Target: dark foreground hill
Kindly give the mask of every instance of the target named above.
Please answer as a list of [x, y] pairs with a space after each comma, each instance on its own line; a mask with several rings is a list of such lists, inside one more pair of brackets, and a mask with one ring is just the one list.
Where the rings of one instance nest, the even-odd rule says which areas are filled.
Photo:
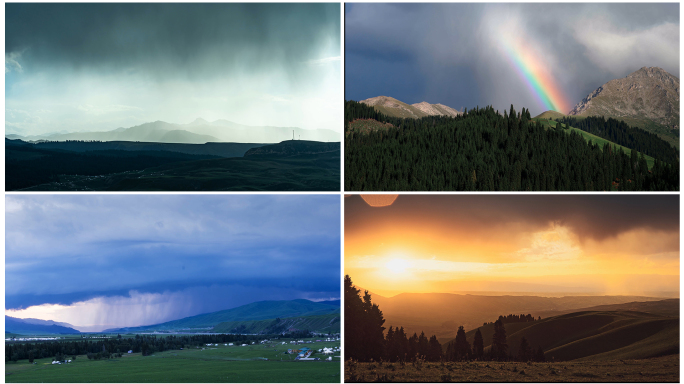
[[106, 332], [137, 332], [159, 330], [210, 330], [221, 323], [232, 322], [254, 321], [290, 317], [302, 317], [335, 314], [339, 316], [340, 306], [325, 302], [319, 303], [303, 299], [285, 301], [261, 301], [226, 310], [198, 315], [154, 325], [106, 330]]
[[202, 145], [204, 154], [190, 154], [165, 150], [125, 150], [69, 151], [61, 149], [37, 149], [31, 145], [9, 145], [6, 139], [6, 190], [46, 191], [216, 191], [340, 191], [340, 144], [309, 142], [311, 146], [332, 149], [324, 152], [303, 151], [299, 154], [275, 153], [268, 156], [223, 157], [207, 154], [234, 150], [247, 151], [244, 146], [229, 148], [221, 145], [207, 144]]
[[[519, 347], [523, 336], [534, 349], [541, 347], [548, 361], [588, 360], [642, 359], [679, 353], [679, 318], [632, 311], [581, 311], [530, 322], [505, 324], [509, 354], [515, 356], [519, 355]], [[487, 324], [479, 328], [483, 338], [486, 351], [491, 347], [495, 324]], [[476, 331], [475, 329], [466, 333], [467, 340], [472, 344]]]
[[8, 316], [5, 316], [5, 332], [24, 335], [36, 335], [59, 334], [80, 334], [78, 330], [54, 322], [31, 319], [21, 319]]

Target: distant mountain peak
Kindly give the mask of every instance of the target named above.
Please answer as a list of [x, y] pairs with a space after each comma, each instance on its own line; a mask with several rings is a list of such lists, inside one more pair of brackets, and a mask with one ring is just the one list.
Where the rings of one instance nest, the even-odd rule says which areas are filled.
[[613, 117], [644, 129], [653, 123], [672, 129], [679, 129], [679, 78], [658, 67], [643, 67], [623, 78], [612, 80], [597, 88], [575, 105], [568, 115], [595, 116]]
[[390, 116], [405, 118], [419, 118], [427, 116], [456, 116], [462, 113], [450, 107], [440, 104], [431, 104], [425, 101], [410, 105], [391, 97], [385, 96], [373, 97], [359, 102], [373, 107], [381, 113]]
[[188, 125], [201, 125], [208, 124], [210, 123], [206, 120], [202, 118], [199, 117], [197, 118]]

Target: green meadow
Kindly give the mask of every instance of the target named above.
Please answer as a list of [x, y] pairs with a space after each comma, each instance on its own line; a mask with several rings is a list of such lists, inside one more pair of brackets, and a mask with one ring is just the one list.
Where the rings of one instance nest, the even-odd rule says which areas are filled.
[[[615, 149], [621, 148], [627, 155], [631, 155], [631, 149], [617, 144], [597, 136], [573, 127], [569, 127], [566, 131], [567, 133], [574, 132], [580, 135], [588, 142], [599, 145], [602, 149], [607, 142]], [[535, 118], [532, 120], [537, 120], [546, 128], [555, 128], [557, 122], [541, 118]], [[653, 167], [655, 160], [650, 156], [644, 154], [649, 170]], [[566, 124], [560, 124], [564, 127], [566, 127]]]
[[[319, 357], [321, 361], [294, 361], [294, 354], [285, 354], [288, 348], [299, 348], [306, 347], [316, 350], [325, 347], [339, 347], [340, 341], [334, 342], [318, 342], [297, 345], [274, 343], [264, 345], [234, 346], [226, 346], [222, 343], [217, 346], [194, 347], [182, 350], [172, 350], [154, 354], [150, 356], [143, 356], [139, 353], [125, 354], [120, 358], [104, 360], [88, 360], [84, 354], [70, 364], [52, 365], [52, 359], [36, 359], [33, 365], [26, 360], [5, 364], [5, 382], [200, 382], [340, 382], [340, 358], [333, 357], [333, 361], [325, 361], [326, 355], [315, 353], [310, 357]], [[340, 356], [339, 352], [332, 356]]]

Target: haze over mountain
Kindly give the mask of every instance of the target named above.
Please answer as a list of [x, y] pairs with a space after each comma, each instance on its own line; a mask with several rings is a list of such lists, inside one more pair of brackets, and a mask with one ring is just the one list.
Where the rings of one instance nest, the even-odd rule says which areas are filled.
[[188, 124], [176, 124], [159, 121], [151, 122], [128, 128], [119, 128], [114, 130], [101, 132], [77, 132], [27, 136], [25, 137], [13, 134], [10, 138], [31, 141], [45, 140], [54, 141], [80, 140], [115, 141], [130, 141], [176, 143], [203, 144], [209, 142], [264, 143], [276, 143], [293, 138], [293, 130], [295, 139], [332, 142], [340, 141], [340, 135], [334, 131], [323, 129], [309, 130], [293, 127], [253, 126], [244, 125], [225, 120], [218, 120], [211, 122], [199, 118]]
[[680, 81], [677, 77], [658, 67], [643, 67], [623, 78], [611, 80], [596, 89], [575, 106], [568, 114], [580, 116], [597, 116], [612, 117], [620, 120], [624, 120], [631, 125], [637, 125], [644, 129], [653, 123], [673, 129], [679, 129]]
[[410, 334], [423, 331], [427, 334], [435, 334], [439, 338], [452, 337], [460, 325], [464, 326], [466, 330], [472, 330], [486, 322], [495, 321], [499, 315], [516, 314], [530, 314], [536, 318], [542, 314], [548, 317], [551, 313], [558, 314], [601, 305], [612, 305], [638, 302], [661, 301], [663, 298], [636, 296], [573, 296], [551, 297], [503, 295], [498, 296], [440, 293], [404, 293], [391, 297], [386, 297], [372, 293], [372, 302], [378, 304], [384, 315], [386, 329], [390, 326], [402, 326]]
[[31, 319], [33, 318], [22, 319], [9, 316], [5, 316], [5, 333], [15, 333], [25, 335], [61, 334], [73, 334], [80, 333], [78, 330], [74, 329], [71, 324], [49, 320]]
[[230, 309], [193, 316], [158, 324], [136, 327], [118, 328], [106, 330], [103, 332], [134, 332], [158, 330], [187, 330], [191, 329], [202, 330], [214, 327], [223, 322], [237, 322], [284, 318], [297, 316], [304, 317], [339, 313], [340, 309], [339, 303], [327, 301], [317, 302], [301, 299], [293, 300], [267, 301], [256, 302]]
[[439, 115], [452, 116], [456, 116], [462, 113], [450, 107], [440, 104], [430, 104], [424, 101], [410, 105], [391, 97], [383, 96], [379, 96], [360, 101], [360, 102], [373, 107], [379, 112], [389, 116], [405, 118], [419, 118], [427, 116]]

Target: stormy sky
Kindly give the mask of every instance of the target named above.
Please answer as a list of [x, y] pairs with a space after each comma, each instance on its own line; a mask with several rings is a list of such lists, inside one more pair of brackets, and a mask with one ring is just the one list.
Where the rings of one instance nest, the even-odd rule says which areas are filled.
[[14, 3], [5, 5], [5, 92], [6, 132], [24, 135], [66, 131], [109, 130], [159, 120], [174, 123], [189, 123], [199, 117], [210, 121], [224, 119], [247, 125], [295, 126], [306, 129], [329, 129], [341, 131], [341, 83], [340, 4], [22, 4]]
[[96, 331], [113, 327], [151, 324], [234, 307], [261, 300], [290, 300], [294, 299], [327, 300], [340, 298], [340, 197], [334, 195], [7, 195], [6, 200], [5, 297], [6, 315], [23, 318], [40, 318], [71, 323], [79, 330]]
[[547, 110], [535, 97], [525, 80], [515, 68], [506, 49], [506, 39], [515, 38], [529, 51], [533, 52], [565, 97], [569, 106], [565, 113], [595, 89], [612, 79], [624, 77], [642, 67], [660, 67], [679, 78], [679, 4], [585, 4], [579, 3], [557, 4], [345, 4], [345, 99], [360, 100], [381, 95], [393, 97], [410, 104], [424, 101], [444, 104], [457, 109], [489, 105], [501, 111], [514, 104], [518, 111], [523, 107], [528, 108], [533, 116]]
[[509, 283], [510, 288], [524, 284], [538, 284], [537, 290], [558, 290], [602, 294], [636, 294], [657, 295], [679, 291], [679, 195], [623, 195], [617, 196], [561, 195], [400, 195], [392, 205], [385, 207], [372, 207], [358, 196], [345, 197], [345, 269], [360, 286], [380, 294], [395, 294], [401, 292], [451, 292], [456, 288], [476, 291], [483, 287]]

